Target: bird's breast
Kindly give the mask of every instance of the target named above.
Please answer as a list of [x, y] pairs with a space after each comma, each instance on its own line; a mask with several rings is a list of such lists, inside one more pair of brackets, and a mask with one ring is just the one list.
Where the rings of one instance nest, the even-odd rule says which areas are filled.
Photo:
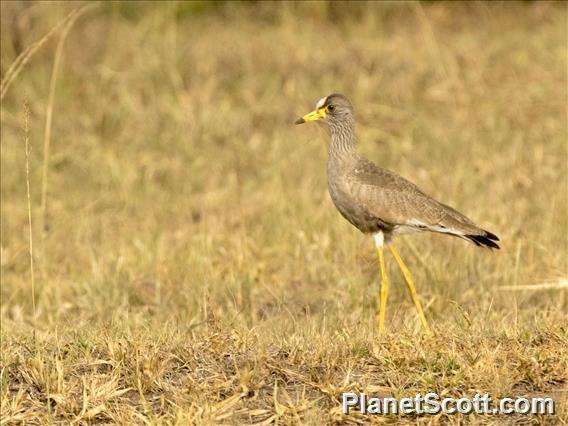
[[347, 182], [346, 175], [339, 175], [336, 170], [328, 171], [328, 187], [331, 199], [342, 216], [354, 226], [364, 233], [375, 233], [380, 230], [387, 232], [389, 231], [388, 225], [378, 218], [369, 213], [363, 205], [358, 202], [356, 197], [351, 193], [351, 189]]

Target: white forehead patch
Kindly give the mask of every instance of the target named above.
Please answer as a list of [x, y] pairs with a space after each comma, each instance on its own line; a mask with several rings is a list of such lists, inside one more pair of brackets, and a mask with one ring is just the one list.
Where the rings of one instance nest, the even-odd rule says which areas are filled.
[[327, 95], [326, 97], [321, 98], [317, 103], [315, 108], [317, 109], [322, 108], [325, 103], [327, 99]]

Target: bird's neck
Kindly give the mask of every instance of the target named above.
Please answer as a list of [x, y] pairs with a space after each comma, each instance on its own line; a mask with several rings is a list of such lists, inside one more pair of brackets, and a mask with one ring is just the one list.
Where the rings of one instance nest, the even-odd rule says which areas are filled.
[[331, 141], [328, 148], [329, 161], [342, 160], [357, 156], [355, 133], [355, 125], [353, 121], [350, 120], [343, 123], [330, 126], [331, 137]]

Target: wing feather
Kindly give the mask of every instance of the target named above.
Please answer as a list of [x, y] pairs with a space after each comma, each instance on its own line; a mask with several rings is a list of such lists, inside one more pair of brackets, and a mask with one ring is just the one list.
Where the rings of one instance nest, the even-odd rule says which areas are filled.
[[478, 227], [467, 217], [451, 207], [441, 203], [422, 192], [416, 185], [391, 171], [378, 167], [368, 160], [361, 158], [357, 165], [347, 176], [346, 181], [347, 189], [354, 202], [361, 206], [371, 215], [394, 226], [402, 226], [454, 235], [468, 240], [478, 245], [484, 245], [499, 248], [493, 241], [498, 240], [496, 236]]

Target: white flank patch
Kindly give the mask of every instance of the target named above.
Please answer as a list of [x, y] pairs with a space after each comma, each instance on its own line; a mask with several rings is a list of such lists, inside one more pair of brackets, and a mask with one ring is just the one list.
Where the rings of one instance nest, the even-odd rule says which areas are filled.
[[384, 236], [383, 232], [379, 231], [373, 235], [374, 240], [376, 248], [380, 248], [384, 246]]
[[416, 219], [411, 219], [406, 222], [407, 227], [408, 226], [420, 228], [426, 228], [424, 229], [430, 228], [430, 226]]
[[429, 225], [415, 219], [410, 219], [412, 220], [407, 221], [407, 226], [425, 229], [437, 232], [444, 233], [455, 234], [453, 235], [461, 236], [465, 235], [464, 233], [455, 229], [439, 226], [441, 225]]
[[315, 108], [316, 110], [322, 107], [325, 103], [327, 99], [327, 95], [326, 97], [321, 98], [317, 103]]

